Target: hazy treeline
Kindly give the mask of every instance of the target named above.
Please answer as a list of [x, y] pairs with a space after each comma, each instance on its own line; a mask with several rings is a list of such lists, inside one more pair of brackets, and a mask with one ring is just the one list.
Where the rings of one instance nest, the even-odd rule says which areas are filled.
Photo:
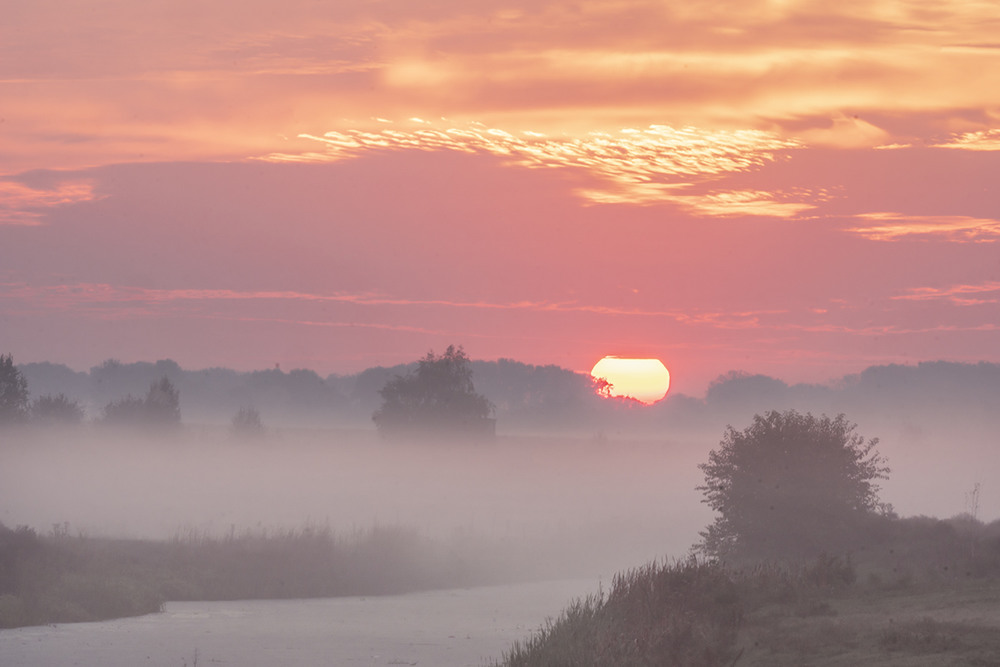
[[[111, 359], [85, 372], [75, 371], [63, 365], [45, 362], [18, 365], [33, 395], [62, 394], [79, 403], [91, 418], [100, 417], [105, 406], [128, 395], [143, 395], [152, 383], [166, 377], [180, 393], [180, 408], [186, 423], [227, 424], [240, 409], [251, 406], [258, 410], [266, 423], [274, 426], [372, 428], [372, 415], [383, 402], [378, 392], [392, 379], [415, 369], [416, 363], [389, 367], [375, 367], [357, 374], [320, 376], [311, 370], [297, 369], [286, 372], [279, 368], [246, 372], [220, 368], [187, 371], [171, 360], [125, 364]], [[476, 388], [490, 399], [507, 423], [533, 427], [554, 426], [601, 400], [593, 394], [589, 378], [555, 366], [533, 366], [507, 360], [472, 363]]]
[[[830, 414], [847, 413], [861, 423], [869, 416], [900, 421], [932, 415], [959, 422], [968, 418], [992, 420], [1000, 411], [1000, 364], [984, 363], [925, 362], [911, 366], [895, 365], [875, 366], [826, 384], [789, 384], [772, 377], [733, 372], [719, 377], [701, 398], [672, 393], [658, 403], [648, 407], [629, 400], [606, 400], [595, 395], [590, 377], [552, 365], [536, 366], [505, 359], [471, 362], [476, 390], [494, 404], [499, 431], [657, 432], [664, 428], [698, 430], [746, 420], [757, 411], [777, 407]], [[180, 393], [180, 407], [186, 423], [227, 424], [241, 408], [254, 407], [269, 426], [372, 428], [371, 415], [383, 402], [378, 392], [392, 379], [414, 369], [416, 364], [371, 368], [357, 374], [321, 376], [307, 369], [240, 372], [223, 368], [187, 370], [172, 361], [122, 363], [110, 359], [84, 373], [49, 362], [19, 364], [33, 397], [62, 394], [81, 405], [90, 418], [100, 417], [103, 407], [128, 395], [142, 396], [154, 382], [166, 377]]]

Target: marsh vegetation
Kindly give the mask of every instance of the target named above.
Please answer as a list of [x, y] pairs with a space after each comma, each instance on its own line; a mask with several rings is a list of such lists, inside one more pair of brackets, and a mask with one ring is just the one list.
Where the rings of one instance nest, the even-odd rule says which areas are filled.
[[534, 667], [560, 665], [584, 667], [663, 665], [714, 667], [722, 665], [792, 667], [806, 664], [846, 667], [856, 665], [994, 665], [1000, 652], [1000, 570], [995, 569], [988, 575], [942, 577], [939, 569], [884, 578], [889, 572], [858, 578], [857, 566], [840, 558], [823, 558], [801, 567], [771, 564], [736, 571], [714, 562], [654, 563], [619, 574], [609, 591], [573, 601], [562, 614], [525, 640], [518, 642], [492, 667]]
[[378, 526], [339, 536], [328, 528], [307, 527], [297, 530], [232, 532], [222, 537], [192, 533], [165, 540], [116, 539], [69, 534], [68, 527], [57, 525], [45, 536], [24, 525], [13, 529], [0, 526], [0, 628], [105, 619], [158, 612], [165, 601], [279, 599], [396, 594], [412, 591], [482, 585], [512, 576], [499, 573], [489, 555], [475, 551], [472, 544], [439, 544], [399, 526]]

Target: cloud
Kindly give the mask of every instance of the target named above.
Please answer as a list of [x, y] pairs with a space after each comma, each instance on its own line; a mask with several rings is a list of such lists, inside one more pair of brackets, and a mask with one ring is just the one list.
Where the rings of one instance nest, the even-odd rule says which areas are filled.
[[35, 188], [19, 182], [0, 180], [0, 226], [9, 225], [34, 226], [42, 224], [47, 212], [51, 208], [95, 200], [94, 185], [90, 180], [63, 180], [48, 188]]
[[855, 217], [874, 223], [868, 225], [851, 227], [848, 231], [868, 239], [878, 241], [923, 240], [937, 240], [958, 243], [992, 243], [1000, 239], [1000, 220], [957, 215], [908, 215], [897, 213], [879, 212], [859, 214]]
[[696, 194], [683, 191], [694, 181], [709, 181], [720, 176], [752, 170], [779, 158], [779, 152], [796, 147], [797, 143], [764, 131], [715, 131], [654, 125], [644, 128], [625, 128], [615, 132], [594, 132], [579, 136], [551, 136], [535, 131], [510, 132], [481, 125], [453, 126], [411, 118], [404, 127], [394, 123], [385, 129], [332, 131], [320, 136], [300, 135], [325, 146], [325, 153], [271, 154], [266, 160], [278, 162], [308, 162], [346, 159], [377, 151], [394, 150], [436, 151], [440, 150], [496, 155], [512, 165], [528, 168], [570, 168], [596, 176], [599, 187], [578, 188], [577, 194], [590, 203], [643, 204], [673, 202], [700, 214], [717, 216], [754, 215], [793, 217], [813, 206], [801, 201], [779, 201], [780, 193], [756, 191], [724, 191]]
[[780, 191], [742, 190], [733, 190], [693, 197], [679, 197], [674, 199], [697, 214], [723, 217], [746, 216], [756, 216], [793, 219], [814, 208], [816, 204], [806, 201], [796, 201], [789, 198]]
[[904, 294], [891, 297], [894, 299], [912, 301], [947, 301], [955, 305], [964, 306], [973, 306], [993, 304], [1000, 304], [1000, 281], [987, 281], [977, 284], [965, 284], [953, 285], [946, 288], [926, 287], [919, 287], [910, 289]]
[[978, 151], [1000, 151], [1000, 129], [991, 129], [972, 132], [968, 132], [952, 137], [950, 141], [938, 145], [936, 147]]
[[[149, 159], [237, 159], [259, 154], [295, 154], [285, 138], [372, 125], [371, 117], [453, 118], [457, 126], [477, 120], [519, 135], [524, 129], [586, 138], [590, 133], [656, 125], [765, 130], [837, 147], [907, 143], [867, 118], [876, 111], [896, 118], [925, 113], [920, 135], [932, 139], [941, 131], [988, 132], [996, 129], [968, 121], [968, 109], [998, 109], [996, 30], [1000, 11], [993, 3], [899, 2], [891, 1], [820, 3], [805, 0], [704, 3], [651, 0], [492, 0], [473, 3], [443, 0], [433, 2], [344, 0], [319, 5], [305, 0], [220, 0], [213, 3], [109, 0], [94, 7], [67, 0], [7, 6], [0, 30], [0, 94], [11, 141], [0, 168], [12, 173], [32, 167], [77, 166]], [[795, 135], [796, 119], [808, 116], [835, 119], [831, 127]], [[52, 139], [69, 133], [99, 138], [92, 146], [71, 145]]]
[[428, 332], [423, 329], [401, 326], [378, 325], [357, 321], [341, 322], [332, 320], [320, 321], [299, 318], [289, 319], [241, 315], [225, 315], [218, 312], [218, 302], [254, 302], [255, 313], [266, 301], [275, 304], [297, 302], [319, 304], [336, 303], [372, 307], [442, 308], [464, 310], [525, 311], [539, 313], [583, 313], [593, 315], [619, 317], [666, 318], [685, 325], [708, 325], [725, 329], [751, 328], [759, 324], [761, 316], [785, 312], [772, 310], [739, 312], [666, 310], [578, 302], [530, 301], [504, 302], [406, 298], [371, 293], [359, 294], [322, 294], [291, 291], [263, 291], [220, 289], [158, 289], [91, 283], [60, 284], [43, 286], [20, 283], [0, 283], [0, 300], [30, 304], [31, 308], [86, 311], [96, 313], [154, 316], [157, 312], [166, 315], [176, 314], [170, 305], [194, 302], [209, 305], [199, 315], [244, 321], [264, 321], [307, 324], [311, 326], [374, 326]]
[[830, 127], [805, 130], [797, 135], [804, 144], [813, 146], [850, 149], [879, 147], [890, 140], [890, 136], [888, 132], [874, 125], [855, 116], [849, 117], [843, 114], [839, 114], [832, 121]]

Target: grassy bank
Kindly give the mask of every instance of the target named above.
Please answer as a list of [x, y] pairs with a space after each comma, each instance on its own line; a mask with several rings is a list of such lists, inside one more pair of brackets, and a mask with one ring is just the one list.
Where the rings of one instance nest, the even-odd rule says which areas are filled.
[[527, 639], [514, 645], [494, 667], [609, 667], [663, 665], [679, 667], [754, 666], [953, 665], [1000, 666], [1000, 521], [987, 526], [966, 516], [947, 521], [923, 517], [887, 521], [879, 535], [850, 557], [822, 556], [811, 562], [745, 565], [739, 569], [708, 560], [650, 564], [616, 576], [609, 591], [571, 603], [561, 615]]
[[622, 667], [656, 665], [683, 667], [715, 667], [729, 665], [770, 667], [882, 665], [915, 666], [1000, 664], [1000, 577], [910, 581], [889, 586], [871, 580], [860, 584], [852, 579], [853, 567], [839, 559], [828, 559], [803, 568], [760, 566], [750, 570], [731, 571], [720, 565], [708, 563], [651, 564], [617, 576], [610, 591], [573, 602], [561, 615], [526, 640], [515, 644], [493, 667]]
[[326, 528], [310, 527], [292, 530], [232, 532], [222, 537], [193, 533], [162, 541], [71, 536], [67, 529], [58, 527], [46, 536], [24, 526], [13, 530], [0, 526], [0, 628], [63, 622], [89, 621], [151, 613], [160, 610], [165, 600], [275, 599], [391, 594], [509, 580], [514, 574], [489, 553], [487, 546], [472, 541], [433, 542], [408, 529], [392, 526], [378, 526], [341, 536]]

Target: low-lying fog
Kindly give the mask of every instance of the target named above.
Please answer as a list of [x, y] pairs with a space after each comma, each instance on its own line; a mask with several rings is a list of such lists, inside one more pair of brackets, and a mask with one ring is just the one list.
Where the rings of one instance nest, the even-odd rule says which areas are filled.
[[409, 527], [431, 538], [483, 537], [535, 553], [539, 559], [558, 559], [567, 574], [606, 574], [666, 555], [683, 556], [711, 517], [695, 490], [702, 450], [683, 443], [504, 438], [488, 443], [383, 443], [372, 433], [280, 433], [255, 442], [233, 442], [225, 432], [189, 430], [180, 437], [141, 438], [93, 432], [81, 437], [28, 434], [0, 450], [0, 521], [7, 525], [28, 524], [43, 532], [68, 521], [70, 532], [160, 539], [202, 531], [221, 537], [231, 530], [328, 526], [339, 534], [380, 524]]
[[[663, 556], [683, 557], [712, 517], [695, 488], [703, 480], [697, 466], [718, 443], [723, 431], [675, 440], [632, 440], [499, 436], [494, 443], [382, 443], [373, 432], [275, 432], [256, 442], [234, 442], [225, 429], [187, 427], [178, 436], [138, 437], [92, 429], [74, 433], [26, 432], [7, 438], [0, 450], [0, 521], [9, 526], [27, 524], [44, 533], [55, 524], [91, 535], [160, 538], [202, 533], [219, 536], [235, 531], [328, 526], [339, 535], [378, 524], [409, 527], [432, 539], [482, 538], [532, 556], [547, 574], [606, 576]], [[995, 482], [998, 457], [995, 437], [956, 432], [949, 441], [940, 429], [902, 425], [858, 429], [865, 437], [878, 436], [893, 472], [881, 495], [903, 516], [926, 514], [945, 518], [968, 510], [966, 498], [976, 482], [982, 482], [979, 518], [990, 521], [1000, 513]]]

